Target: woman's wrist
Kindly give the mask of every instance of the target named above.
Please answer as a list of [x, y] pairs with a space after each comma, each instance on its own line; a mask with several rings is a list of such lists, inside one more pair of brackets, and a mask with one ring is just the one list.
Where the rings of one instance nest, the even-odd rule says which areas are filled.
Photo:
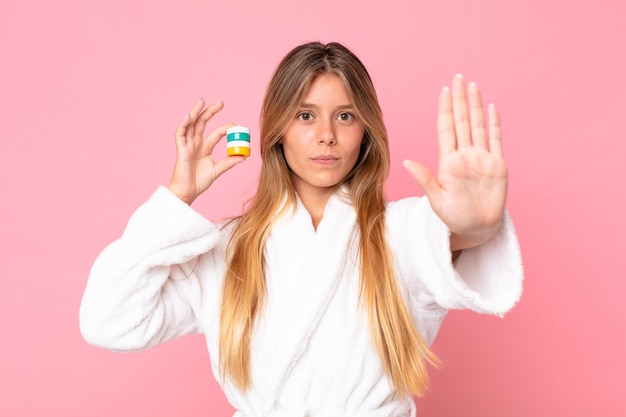
[[193, 204], [192, 203], [195, 199], [195, 197], [191, 197], [187, 195], [184, 193], [180, 192], [174, 184], [170, 183], [167, 188], [173, 194], [182, 201], [189, 205]]
[[482, 229], [474, 233], [462, 234], [451, 232], [450, 237], [450, 247], [453, 252], [459, 251], [477, 246], [489, 240], [497, 231], [500, 227], [502, 220], [492, 227]]

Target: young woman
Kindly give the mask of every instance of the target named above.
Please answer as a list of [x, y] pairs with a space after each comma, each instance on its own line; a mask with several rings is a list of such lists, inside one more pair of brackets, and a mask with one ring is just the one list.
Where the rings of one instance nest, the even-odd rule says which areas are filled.
[[422, 394], [428, 385], [427, 365], [437, 360], [429, 348], [449, 308], [467, 308], [484, 313], [502, 315], [512, 307], [521, 295], [522, 267], [517, 241], [505, 208], [507, 171], [502, 152], [499, 121], [495, 106], [489, 106], [485, 122], [478, 88], [457, 76], [440, 94], [438, 122], [440, 161], [437, 177], [416, 162], [404, 162], [427, 196], [387, 203], [383, 194], [390, 163], [387, 133], [371, 79], [360, 60], [341, 44], [308, 43], [295, 48], [280, 63], [268, 87], [261, 114], [260, 140], [262, 163], [258, 190], [247, 212], [227, 224], [213, 224], [192, 209], [189, 205], [225, 171], [244, 160], [241, 156], [214, 161], [211, 152], [231, 124], [218, 127], [205, 137], [206, 124], [224, 106], [221, 102], [208, 106], [200, 99], [176, 130], [177, 159], [170, 185], [159, 189], [131, 218], [122, 237], [104, 250], [93, 266], [80, 310], [81, 331], [89, 343], [113, 350], [143, 349], [188, 333], [205, 333], [214, 373], [239, 416], [319, 416], [392, 417], [416, 414], [412, 396]]

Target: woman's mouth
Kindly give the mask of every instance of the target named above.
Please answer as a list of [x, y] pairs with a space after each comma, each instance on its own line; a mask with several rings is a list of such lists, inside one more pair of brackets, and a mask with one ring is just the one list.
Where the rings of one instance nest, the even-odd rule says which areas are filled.
[[312, 158], [313, 161], [318, 164], [325, 165], [330, 165], [336, 162], [339, 158], [335, 156], [329, 155], [320, 155]]

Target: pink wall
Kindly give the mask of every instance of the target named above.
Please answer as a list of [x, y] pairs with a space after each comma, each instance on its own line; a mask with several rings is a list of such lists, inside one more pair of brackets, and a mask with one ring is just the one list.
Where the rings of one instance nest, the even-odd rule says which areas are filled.
[[[73, 0], [3, 1], [0, 17], [0, 124], [2, 197], [0, 223], [2, 282], [0, 293], [0, 416], [230, 416], [230, 409], [210, 374], [208, 358], [201, 336], [187, 337], [139, 354], [115, 354], [87, 346], [78, 333], [77, 310], [91, 263], [104, 245], [119, 235], [129, 214], [160, 184], [168, 182], [174, 158], [173, 130], [197, 97], [227, 102], [218, 122], [234, 121], [255, 128], [262, 95], [273, 68], [288, 49], [305, 40], [343, 41], [363, 59], [375, 80], [392, 140], [394, 164], [388, 192], [393, 198], [420, 193], [400, 164], [408, 156], [436, 167], [435, 104], [438, 91], [458, 71], [480, 84], [486, 100], [497, 102], [501, 111], [511, 177], [508, 207], [517, 225], [525, 262], [526, 278], [523, 301], [503, 320], [466, 313], [451, 313], [434, 347], [447, 364], [434, 374], [433, 390], [417, 404], [422, 416], [625, 416], [626, 322], [623, 299], [626, 292], [624, 171], [626, 92], [624, 53], [626, 4], [622, 1], [477, 0], [395, 1], [320, 0], [315, 2], [269, 1], [181, 1], [173, 2], [114, 0], [96, 2]], [[227, 175], [196, 206], [210, 218], [236, 213], [252, 190], [259, 156]]]

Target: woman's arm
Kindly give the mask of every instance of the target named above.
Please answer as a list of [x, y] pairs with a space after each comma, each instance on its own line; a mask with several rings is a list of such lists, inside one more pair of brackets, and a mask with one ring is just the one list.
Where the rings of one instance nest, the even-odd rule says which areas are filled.
[[210, 256], [221, 241], [221, 230], [193, 210], [164, 187], [160, 187], [131, 217], [121, 238], [106, 247], [96, 260], [91, 270], [80, 308], [80, 327], [83, 337], [91, 344], [113, 350], [137, 350], [156, 345], [184, 334], [202, 331], [201, 320], [204, 301], [201, 297], [216, 291], [211, 287], [211, 280], [219, 282], [221, 275], [210, 266], [215, 264]]
[[455, 262], [451, 261], [452, 253], [450, 249], [450, 230], [433, 210], [427, 198], [413, 197], [390, 203], [387, 210], [387, 222], [390, 246], [393, 253], [399, 279], [403, 284], [412, 300], [410, 304], [416, 318], [423, 314], [429, 315], [442, 309], [469, 309], [480, 313], [502, 315], [511, 309], [521, 296], [523, 275], [522, 263], [519, 245], [511, 219], [505, 212], [502, 222], [492, 237], [484, 243], [464, 250]]
[[85, 339], [92, 344], [115, 350], [134, 350], [152, 346], [186, 333], [201, 331], [199, 320], [207, 294], [217, 294], [219, 286], [213, 288], [212, 283], [219, 282], [223, 271], [224, 258], [210, 251], [221, 243], [223, 232], [188, 206], [223, 173], [241, 161], [243, 157], [228, 157], [214, 163], [211, 154], [217, 142], [224, 137], [231, 124], [219, 126], [205, 138], [204, 133], [208, 121], [224, 107], [221, 101], [206, 108], [201, 98], [179, 125], [175, 135], [177, 159], [169, 188], [161, 187], [132, 216], [121, 238], [110, 245], [100, 254], [92, 268], [80, 309], [80, 328]]

